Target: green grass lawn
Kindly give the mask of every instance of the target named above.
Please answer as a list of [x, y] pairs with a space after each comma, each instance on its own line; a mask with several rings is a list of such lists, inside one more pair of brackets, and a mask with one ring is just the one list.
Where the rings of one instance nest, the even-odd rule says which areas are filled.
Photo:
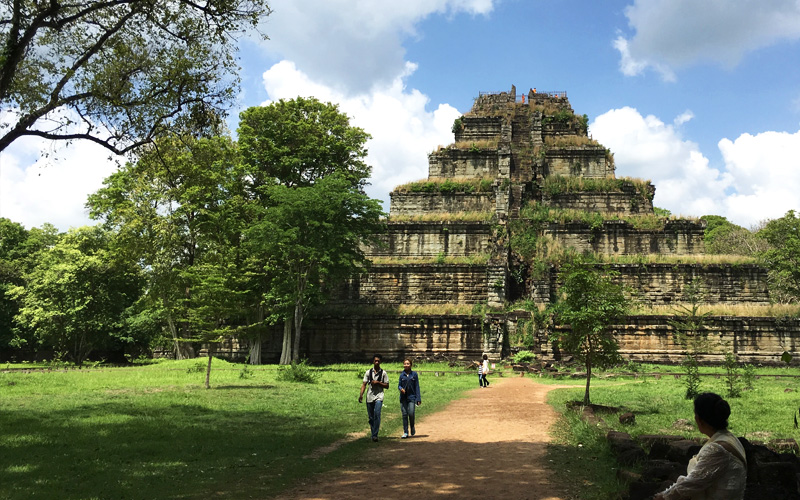
[[[267, 498], [311, 474], [357, 459], [373, 444], [367, 437], [366, 406], [356, 402], [363, 373], [370, 365], [338, 365], [320, 370], [318, 383], [306, 384], [278, 381], [276, 366], [252, 367], [243, 373], [243, 366], [214, 359], [210, 390], [203, 389], [205, 358], [126, 368], [56, 371], [0, 372], [0, 499], [209, 498]], [[431, 413], [476, 385], [474, 377], [420, 373], [424, 403], [419, 414]], [[400, 426], [400, 410], [394, 390], [401, 363], [384, 364], [391, 378], [383, 413], [382, 435], [397, 434]], [[309, 460], [303, 457], [354, 432], [363, 432], [365, 437], [352, 442], [323, 457]], [[444, 365], [418, 365], [416, 370], [452, 370]]]
[[[559, 481], [572, 487], [574, 496], [583, 500], [613, 500], [624, 487], [616, 479], [617, 464], [604, 438], [604, 432], [580, 420], [577, 412], [565, 410], [567, 401], [583, 401], [585, 379], [559, 378], [535, 378], [541, 382], [574, 385], [574, 388], [553, 390], [549, 395], [549, 402], [563, 417], [554, 428], [555, 440], [549, 448], [548, 458]], [[592, 380], [590, 395], [592, 404], [621, 407], [636, 414], [636, 423], [632, 425], [620, 425], [617, 415], [600, 415], [610, 427], [635, 436], [654, 433], [680, 435], [687, 437], [704, 437], [695, 429], [676, 428], [672, 425], [679, 419], [686, 419], [694, 425], [692, 401], [684, 398], [685, 388], [682, 380], [671, 375], [656, 378], [647, 374], [652, 371], [662, 373], [681, 373], [680, 367], [651, 366], [643, 365], [638, 378], [624, 377], [602, 379], [603, 374]], [[728, 400], [733, 410], [728, 424], [734, 434], [756, 441], [766, 441], [779, 438], [800, 439], [800, 431], [794, 428], [793, 414], [800, 406], [800, 378], [784, 376], [800, 374], [797, 368], [770, 367], [757, 369], [758, 378], [752, 390], [743, 391], [741, 397], [728, 399], [723, 370], [719, 367], [703, 367], [700, 390], [704, 392], [716, 392]]]

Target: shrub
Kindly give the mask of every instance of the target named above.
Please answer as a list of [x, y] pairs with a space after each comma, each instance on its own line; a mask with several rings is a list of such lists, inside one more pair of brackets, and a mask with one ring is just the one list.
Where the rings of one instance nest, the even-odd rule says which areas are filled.
[[277, 379], [281, 381], [288, 382], [315, 383], [320, 376], [320, 374], [314, 371], [308, 364], [307, 360], [304, 359], [299, 362], [292, 362], [291, 365], [281, 367], [278, 372]]
[[523, 350], [516, 353], [513, 357], [513, 362], [518, 363], [528, 363], [533, 361], [537, 358], [534, 352]]

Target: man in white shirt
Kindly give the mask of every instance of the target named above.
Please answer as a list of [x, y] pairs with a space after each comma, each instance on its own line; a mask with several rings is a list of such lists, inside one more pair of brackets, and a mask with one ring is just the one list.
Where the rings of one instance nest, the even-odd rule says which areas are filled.
[[368, 369], [365, 373], [358, 401], [362, 403], [364, 392], [368, 385], [366, 403], [372, 439], [374, 442], [378, 442], [378, 434], [380, 426], [381, 412], [384, 394], [384, 389], [389, 388], [388, 375], [380, 366], [382, 358], [380, 354], [373, 355], [373, 368]]

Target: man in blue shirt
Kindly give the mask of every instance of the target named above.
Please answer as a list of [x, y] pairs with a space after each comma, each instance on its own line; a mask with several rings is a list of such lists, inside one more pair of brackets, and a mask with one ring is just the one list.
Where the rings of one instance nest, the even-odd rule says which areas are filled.
[[402, 415], [404, 432], [401, 438], [409, 438], [409, 421], [410, 423], [410, 436], [415, 435], [415, 407], [421, 405], [421, 395], [418, 374], [411, 370], [412, 362], [409, 358], [403, 361], [404, 369], [400, 374], [398, 388], [400, 392], [400, 403]]

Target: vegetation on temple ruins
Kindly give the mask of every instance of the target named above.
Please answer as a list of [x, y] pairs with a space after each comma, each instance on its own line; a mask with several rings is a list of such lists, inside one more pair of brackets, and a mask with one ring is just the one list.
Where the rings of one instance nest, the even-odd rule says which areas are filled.
[[495, 216], [494, 212], [484, 211], [460, 211], [458, 212], [428, 212], [423, 214], [409, 215], [404, 214], [398, 215], [390, 215], [389, 220], [393, 222], [490, 222]]
[[372, 265], [408, 265], [431, 264], [462, 265], [486, 266], [490, 258], [490, 254], [473, 254], [461, 256], [445, 255], [443, 252], [435, 256], [404, 257], [390, 256], [382, 256], [372, 257], [370, 260]]
[[544, 141], [545, 148], [554, 149], [567, 147], [586, 146], [600, 146], [597, 141], [587, 136], [563, 135], [557, 135], [555, 136], [545, 136]]
[[770, 283], [775, 293], [775, 299], [780, 302], [791, 303], [800, 303], [800, 217], [794, 210], [790, 210], [781, 218], [768, 221], [757, 235], [767, 241], [769, 246], [758, 254], [769, 271]]
[[633, 190], [642, 198], [652, 202], [654, 195], [654, 190], [650, 181], [636, 178], [621, 177], [591, 178], [552, 175], [545, 178], [541, 184], [541, 188], [544, 193], [553, 196], [561, 194], [572, 194], [588, 192], [595, 193], [620, 193], [626, 190]]
[[492, 193], [494, 180], [490, 178], [440, 178], [413, 182], [397, 186], [393, 191], [397, 193], [430, 193], [443, 194], [466, 193]]

